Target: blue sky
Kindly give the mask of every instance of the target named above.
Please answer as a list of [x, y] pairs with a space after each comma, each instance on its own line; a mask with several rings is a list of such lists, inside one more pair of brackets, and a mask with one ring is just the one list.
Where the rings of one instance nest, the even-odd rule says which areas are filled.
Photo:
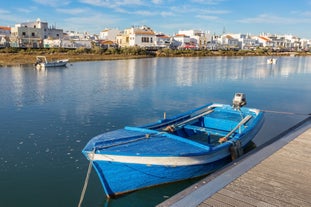
[[134, 26], [146, 25], [150, 27], [155, 31], [172, 35], [176, 33], [180, 30], [197, 29], [213, 33], [220, 34], [224, 31], [228, 33], [248, 33], [256, 35], [263, 32], [275, 34], [292, 34], [302, 38], [311, 38], [311, 0], [183, 0], [94, 0], [9, 0], [1, 3], [0, 12], [0, 26], [14, 26], [15, 24], [30, 21], [34, 21], [38, 18], [65, 31], [72, 30], [82, 32], [88, 32], [97, 34], [105, 28], [117, 28], [121, 30]]

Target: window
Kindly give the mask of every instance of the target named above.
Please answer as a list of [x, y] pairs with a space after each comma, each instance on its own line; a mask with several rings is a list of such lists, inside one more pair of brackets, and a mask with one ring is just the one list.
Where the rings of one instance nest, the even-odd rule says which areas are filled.
[[[148, 43], [149, 41], [149, 37], [142, 37], [142, 41], [141, 39], [142, 43]], [[152, 37], [151, 40], [152, 42]]]
[[26, 32], [22, 32], [22, 36], [26, 36]]
[[35, 33], [33, 31], [31, 35], [33, 37], [35, 37]]

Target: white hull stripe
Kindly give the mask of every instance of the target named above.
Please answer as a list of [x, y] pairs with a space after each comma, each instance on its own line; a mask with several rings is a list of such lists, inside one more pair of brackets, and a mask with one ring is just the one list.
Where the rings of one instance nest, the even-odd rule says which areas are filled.
[[212, 162], [220, 159], [224, 157], [223, 156], [221, 157], [215, 156], [215, 154], [204, 155], [200, 156], [177, 157], [173, 156], [161, 157], [136, 156], [127, 156], [113, 155], [95, 154], [89, 153], [88, 155], [89, 159], [91, 159], [96, 162], [97, 161], [107, 161], [124, 163], [135, 164], [153, 165], [174, 166], [180, 166], [193, 165], [204, 164]]

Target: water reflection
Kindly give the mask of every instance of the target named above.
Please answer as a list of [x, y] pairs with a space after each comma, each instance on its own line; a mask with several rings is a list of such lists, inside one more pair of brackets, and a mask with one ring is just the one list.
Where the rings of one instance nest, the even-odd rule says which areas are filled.
[[[47, 206], [72, 206], [77, 205], [88, 163], [81, 154], [81, 150], [90, 138], [100, 133], [129, 125], [140, 125], [162, 118], [163, 112], [170, 116], [210, 102], [230, 103], [235, 92], [246, 92], [249, 106], [276, 111], [288, 111], [301, 114], [310, 114], [311, 96], [311, 57], [279, 57], [276, 65], [266, 65], [266, 57], [232, 57], [182, 58], [155, 58], [74, 63], [66, 68], [49, 68], [45, 70], [36, 70], [29, 66], [5, 68], [0, 68], [0, 171], [0, 206], [33, 206], [43, 203]], [[254, 141], [257, 146], [262, 144], [272, 137], [301, 120], [303, 116], [295, 116], [267, 113], [265, 124]], [[171, 185], [163, 190], [146, 190], [112, 202], [111, 206], [123, 206], [119, 203], [132, 203], [137, 206], [141, 202], [148, 207], [148, 198], [153, 197], [153, 204], [183, 188], [175, 185]], [[103, 193], [98, 178], [93, 175], [85, 203], [89, 206], [97, 206], [104, 202]], [[12, 185], [25, 186], [8, 191]], [[34, 194], [39, 195], [35, 200], [28, 200]], [[39, 192], [40, 186], [46, 189]], [[49, 199], [52, 193], [55, 199]], [[21, 199], [15, 199], [17, 195]], [[30, 181], [33, 185], [29, 186]]]

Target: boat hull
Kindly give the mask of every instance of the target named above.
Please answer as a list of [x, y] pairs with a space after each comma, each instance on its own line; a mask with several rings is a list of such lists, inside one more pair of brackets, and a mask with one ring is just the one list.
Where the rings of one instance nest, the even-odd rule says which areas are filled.
[[196, 165], [184, 166], [168, 166], [154, 165], [134, 164], [114, 162], [104, 161], [94, 161], [93, 165], [99, 177], [105, 192], [109, 197], [115, 197], [132, 191], [162, 184], [174, 182], [197, 177], [205, 175], [210, 173], [220, 168], [226, 164], [232, 159], [228, 156], [224, 158], [210, 163]]
[[37, 56], [37, 62], [34, 64], [37, 69], [39, 69], [51, 67], [65, 67], [69, 61], [69, 59], [65, 59], [53, 61], [47, 61], [46, 57], [44, 56]]
[[[209, 105], [187, 112], [169, 119], [159, 120], [158, 122], [140, 127], [127, 127], [102, 134], [92, 138], [82, 151], [85, 156], [91, 161], [101, 181], [105, 192], [108, 197], [113, 197], [136, 190], [161, 184], [174, 182], [206, 175], [218, 169], [237, 157], [240, 156], [242, 151], [258, 132], [262, 126], [264, 120], [263, 113], [256, 109], [243, 108], [242, 111], [233, 109], [230, 105], [210, 104]], [[175, 132], [167, 131], [167, 126], [175, 126]], [[226, 138], [225, 142], [221, 143], [219, 138]], [[244, 114], [241, 121], [242, 112]]]
[[68, 61], [64, 61], [62, 62], [56, 62], [42, 63], [36, 65], [39, 67], [45, 68], [50, 67], [65, 67]]

